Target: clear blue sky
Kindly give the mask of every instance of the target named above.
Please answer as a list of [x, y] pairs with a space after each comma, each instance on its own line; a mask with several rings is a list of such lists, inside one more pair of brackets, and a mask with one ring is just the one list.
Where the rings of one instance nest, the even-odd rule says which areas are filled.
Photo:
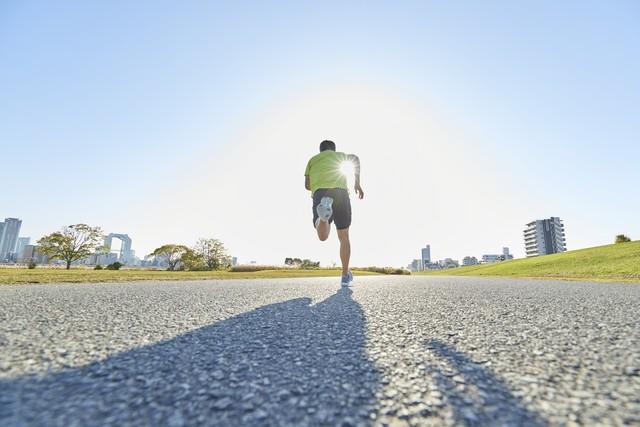
[[[358, 264], [408, 264], [424, 243], [431, 243], [435, 258], [495, 253], [505, 244], [522, 256], [522, 227], [530, 219], [554, 215], [565, 219], [569, 249], [607, 243], [620, 231], [640, 239], [640, 196], [640, 3], [632, 1], [430, 2], [106, 2], [3, 1], [0, 6], [0, 177], [2, 184], [0, 215], [23, 218], [23, 234], [36, 238], [70, 223], [85, 222], [131, 235], [140, 256], [168, 240], [190, 243], [200, 235], [220, 237], [240, 259], [273, 263], [290, 254], [329, 262], [337, 257], [335, 244], [321, 246], [313, 240], [308, 196], [303, 190], [301, 176], [307, 157], [315, 153], [319, 140], [335, 137], [339, 150], [363, 152], [363, 183], [369, 196], [356, 209], [354, 261]], [[411, 129], [424, 121], [445, 129], [446, 138], [411, 139]], [[394, 149], [411, 158], [407, 165], [380, 162]], [[275, 194], [279, 211], [265, 210], [263, 194]], [[429, 162], [471, 165], [437, 170]], [[371, 111], [358, 105], [354, 99], [371, 99]], [[401, 169], [405, 180], [381, 179], [382, 175], [396, 176]], [[393, 119], [374, 132], [385, 118], [384, 107]], [[276, 180], [268, 171], [289, 171]], [[335, 106], [314, 110], [321, 103]]]

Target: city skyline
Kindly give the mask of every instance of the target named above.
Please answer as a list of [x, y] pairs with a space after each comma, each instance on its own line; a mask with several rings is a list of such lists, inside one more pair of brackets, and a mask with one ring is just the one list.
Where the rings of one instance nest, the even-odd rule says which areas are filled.
[[426, 240], [434, 246], [433, 258], [467, 256], [508, 245], [518, 258], [525, 257], [521, 227], [533, 218], [562, 217], [570, 237], [568, 250], [611, 243], [617, 233], [640, 236], [640, 200], [632, 194], [640, 176], [634, 160], [640, 157], [640, 79], [640, 6], [635, 2], [539, 2], [535, 4], [409, 2], [368, 5], [327, 2], [312, 5], [292, 4], [278, 8], [260, 4], [157, 4], [143, 1], [126, 6], [69, 1], [61, 3], [11, 3], [0, 6], [3, 18], [0, 42], [0, 140], [2, 151], [3, 210], [24, 220], [23, 233], [35, 239], [68, 224], [81, 222], [133, 235], [139, 253], [148, 253], [162, 242], [190, 243], [205, 235], [223, 240], [231, 253], [264, 263], [276, 263], [293, 254], [329, 265], [337, 261], [335, 231], [324, 246], [316, 241], [311, 219], [311, 200], [303, 185], [304, 166], [323, 139], [335, 140], [338, 150], [360, 155], [365, 200], [353, 202], [353, 265], [405, 265]]

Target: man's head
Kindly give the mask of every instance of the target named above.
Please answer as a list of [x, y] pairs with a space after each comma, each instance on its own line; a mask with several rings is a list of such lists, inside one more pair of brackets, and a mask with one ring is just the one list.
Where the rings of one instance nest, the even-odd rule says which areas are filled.
[[335, 151], [336, 149], [335, 143], [333, 141], [329, 140], [325, 140], [321, 142], [320, 147], [320, 152], [322, 152], [328, 150]]

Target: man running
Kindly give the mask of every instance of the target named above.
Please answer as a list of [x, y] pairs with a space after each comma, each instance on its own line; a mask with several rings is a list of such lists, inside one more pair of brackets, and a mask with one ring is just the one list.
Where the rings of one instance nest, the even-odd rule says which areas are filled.
[[319, 239], [324, 242], [330, 234], [331, 223], [335, 221], [337, 233], [340, 243], [340, 255], [342, 266], [342, 275], [341, 286], [348, 286], [353, 279], [352, 273], [349, 269], [350, 251], [349, 228], [351, 224], [351, 207], [347, 183], [347, 178], [343, 171], [349, 170], [342, 165], [351, 163], [355, 176], [354, 188], [359, 199], [363, 199], [364, 194], [360, 184], [360, 161], [356, 155], [337, 152], [334, 141], [326, 140], [320, 144], [320, 153], [312, 157], [308, 162], [305, 173], [305, 188], [312, 192], [313, 204], [313, 223]]

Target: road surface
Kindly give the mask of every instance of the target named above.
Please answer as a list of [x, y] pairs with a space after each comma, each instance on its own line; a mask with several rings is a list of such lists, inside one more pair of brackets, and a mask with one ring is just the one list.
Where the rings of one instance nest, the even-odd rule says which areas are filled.
[[332, 425], [355, 426], [380, 425], [640, 425], [640, 289], [639, 285], [442, 277], [377, 277], [356, 278], [353, 288], [340, 291], [337, 278], [324, 278], [182, 282], [145, 282], [114, 284], [0, 285], [0, 425], [69, 426], [297, 425]]

